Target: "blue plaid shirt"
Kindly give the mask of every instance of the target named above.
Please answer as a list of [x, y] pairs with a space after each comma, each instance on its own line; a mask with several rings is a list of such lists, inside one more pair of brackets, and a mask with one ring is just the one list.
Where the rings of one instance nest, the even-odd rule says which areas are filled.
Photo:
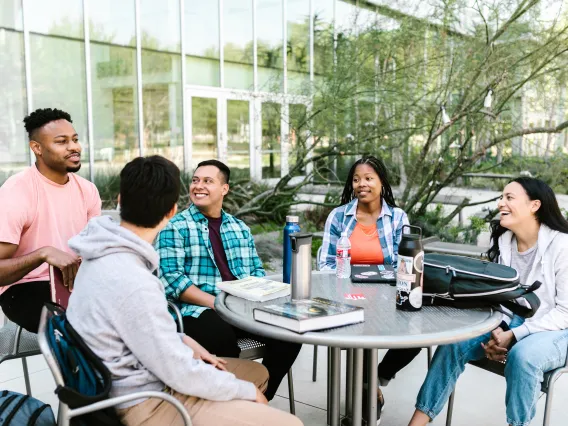
[[[336, 245], [343, 231], [347, 231], [347, 235], [349, 238], [357, 223], [356, 215], [358, 199], [355, 199], [349, 203], [336, 208], [331, 212], [327, 219], [324, 232], [321, 254], [318, 260], [319, 264], [321, 270], [334, 270], [336, 267]], [[392, 265], [396, 268], [397, 262], [398, 246], [402, 237], [402, 227], [409, 224], [408, 218], [406, 214], [402, 209], [395, 207], [391, 207], [383, 200], [381, 212], [377, 220], [377, 227], [379, 240], [384, 254], [384, 263]]]
[[[221, 292], [216, 285], [222, 278], [215, 262], [212, 247], [209, 239], [208, 222], [205, 216], [192, 204], [189, 208], [176, 215], [160, 233], [157, 238], [155, 246], [160, 258], [160, 265], [158, 275], [164, 285], [167, 297], [178, 305], [183, 316], [191, 316], [197, 318], [207, 308], [202, 306], [187, 304], [180, 300], [180, 295], [192, 285], [196, 285], [200, 290], [215, 296]], [[221, 238], [231, 273], [238, 279], [253, 276], [261, 277], [265, 275], [262, 263], [257, 253], [252, 235], [249, 228], [240, 220], [222, 211], [222, 221], [220, 229]]]

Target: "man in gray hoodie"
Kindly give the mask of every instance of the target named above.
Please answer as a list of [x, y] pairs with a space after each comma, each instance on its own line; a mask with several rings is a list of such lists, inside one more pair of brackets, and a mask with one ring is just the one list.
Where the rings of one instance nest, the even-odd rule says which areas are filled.
[[[120, 187], [121, 223], [116, 223], [109, 217], [93, 218], [80, 234], [69, 241], [69, 245], [82, 259], [67, 312], [68, 319], [87, 344], [110, 370], [113, 378], [112, 396], [147, 390], [169, 392], [181, 401], [187, 409], [194, 425], [302, 425], [296, 417], [268, 406], [262, 390], [266, 389], [269, 374], [261, 364], [246, 360], [217, 358], [188, 336], [177, 333], [175, 323], [168, 311], [163, 285], [154, 273], [160, 261], [151, 243], [176, 212], [180, 186], [180, 173], [178, 167], [164, 157], [154, 156], [134, 159], [122, 169]], [[119, 415], [125, 425], [181, 425], [181, 418], [173, 406], [160, 400], [145, 399], [118, 406]]]

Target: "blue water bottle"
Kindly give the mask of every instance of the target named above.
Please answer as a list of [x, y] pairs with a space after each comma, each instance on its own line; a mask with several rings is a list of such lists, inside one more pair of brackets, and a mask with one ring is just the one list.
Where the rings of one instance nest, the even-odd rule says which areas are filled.
[[290, 234], [301, 231], [299, 224], [299, 216], [286, 216], [286, 224], [283, 232], [284, 236], [283, 253], [283, 282], [290, 283], [291, 270], [292, 256], [292, 251], [290, 238]]

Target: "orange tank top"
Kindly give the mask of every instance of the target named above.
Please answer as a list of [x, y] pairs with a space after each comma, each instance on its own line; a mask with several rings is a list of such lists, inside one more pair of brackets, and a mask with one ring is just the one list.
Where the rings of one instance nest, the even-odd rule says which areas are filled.
[[367, 226], [357, 223], [349, 239], [351, 244], [351, 264], [384, 264], [384, 257], [378, 235], [376, 224]]

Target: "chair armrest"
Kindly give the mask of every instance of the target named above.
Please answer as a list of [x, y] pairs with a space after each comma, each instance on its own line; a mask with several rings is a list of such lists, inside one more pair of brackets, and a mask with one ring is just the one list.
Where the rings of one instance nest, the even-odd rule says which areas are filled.
[[163, 392], [151, 391], [146, 391], [142, 392], [138, 392], [118, 397], [112, 398], [85, 406], [80, 408], [73, 409], [69, 409], [68, 414], [70, 419], [71, 418], [111, 407], [127, 402], [143, 398], [159, 398], [173, 405], [180, 414], [184, 422], [184, 426], [192, 426], [190, 417], [187, 411], [181, 402], [171, 395]]
[[175, 319], [177, 323], [178, 327], [178, 332], [183, 333], [184, 333], [183, 318], [181, 312], [177, 306], [176, 304], [169, 300], [168, 301], [168, 306], [173, 312], [176, 318]]

